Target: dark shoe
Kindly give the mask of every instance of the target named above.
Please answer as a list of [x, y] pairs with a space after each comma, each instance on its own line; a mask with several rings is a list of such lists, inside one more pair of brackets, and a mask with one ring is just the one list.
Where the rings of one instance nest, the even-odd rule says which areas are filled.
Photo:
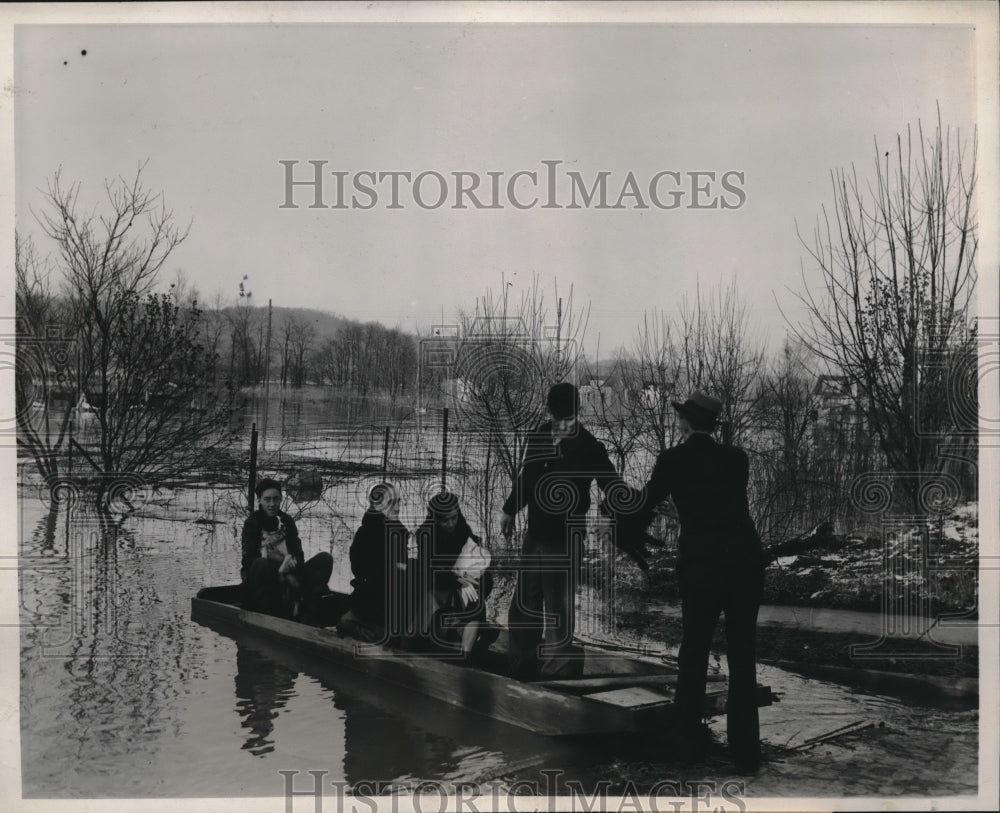
[[664, 761], [685, 767], [704, 763], [707, 757], [707, 748], [679, 740], [671, 740], [664, 745], [662, 744], [658, 754]]
[[730, 747], [730, 754], [737, 772], [740, 774], [755, 774], [759, 769], [761, 765], [761, 756], [759, 750], [755, 751], [751, 750], [739, 753], [735, 752]]
[[761, 766], [760, 759], [756, 761], [738, 761], [734, 763], [734, 770], [739, 775], [756, 775]]
[[689, 730], [679, 727], [673, 728], [667, 735], [668, 745], [666, 751], [667, 758], [682, 765], [688, 766], [702, 763], [706, 761], [711, 743], [711, 734], [706, 725], [700, 725], [696, 728]]

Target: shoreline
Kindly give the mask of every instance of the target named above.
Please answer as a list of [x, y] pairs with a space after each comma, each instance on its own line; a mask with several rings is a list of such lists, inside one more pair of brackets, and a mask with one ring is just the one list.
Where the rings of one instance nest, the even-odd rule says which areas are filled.
[[[974, 624], [961, 627], [930, 626], [943, 634], [936, 640], [915, 630], [910, 636], [890, 635], [880, 614], [769, 606], [761, 607], [757, 630], [757, 661], [811, 677], [911, 696], [942, 699], [967, 705], [978, 703], [979, 663], [978, 629]], [[656, 626], [656, 636], [679, 646], [682, 631], [680, 606], [663, 605], [622, 612], [618, 628], [625, 630], [649, 629], [650, 624]], [[713, 638], [712, 651], [722, 658], [726, 652], [724, 622], [720, 619]]]

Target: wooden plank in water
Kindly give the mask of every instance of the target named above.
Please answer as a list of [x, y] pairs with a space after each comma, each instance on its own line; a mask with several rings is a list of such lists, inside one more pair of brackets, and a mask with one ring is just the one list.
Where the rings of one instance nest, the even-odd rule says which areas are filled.
[[584, 695], [586, 698], [628, 708], [639, 708], [657, 704], [671, 703], [671, 698], [667, 695], [644, 686], [633, 686], [592, 693]]
[[[535, 681], [533, 685], [574, 693], [586, 693], [597, 690], [631, 686], [676, 686], [677, 680], [677, 673], [662, 673], [652, 675], [620, 674], [601, 676], [588, 676], [580, 678], [543, 681]], [[720, 675], [711, 675], [706, 679], [710, 682], [725, 682], [726, 678]]]
[[[603, 650], [594, 645], [584, 643], [583, 648], [585, 653], [584, 670], [585, 677], [597, 677], [608, 675], [658, 674], [664, 671], [664, 663], [640, 659], [629, 653]], [[493, 650], [506, 656], [509, 650], [509, 630], [502, 628], [497, 640], [493, 645]], [[666, 666], [668, 671], [675, 671]]]
[[[706, 691], [705, 710], [706, 716], [720, 716], [726, 714], [728, 694], [728, 686], [709, 686]], [[758, 684], [756, 690], [757, 703], [758, 707], [772, 706], [773, 698], [769, 687]]]

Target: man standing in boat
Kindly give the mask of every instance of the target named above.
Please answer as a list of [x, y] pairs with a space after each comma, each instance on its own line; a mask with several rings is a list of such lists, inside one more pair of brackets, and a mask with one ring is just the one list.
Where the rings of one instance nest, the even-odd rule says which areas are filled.
[[627, 488], [616, 472], [603, 445], [577, 421], [579, 398], [576, 386], [565, 382], [551, 386], [546, 400], [550, 419], [529, 435], [519, 474], [503, 507], [501, 531], [508, 539], [513, 532], [516, 514], [527, 505], [527, 527], [508, 619], [511, 676], [523, 680], [578, 677], [583, 671], [583, 651], [573, 644], [576, 585], [586, 530], [586, 514], [590, 506], [590, 487], [594, 480], [605, 493], [612, 487]]
[[670, 495], [680, 518], [677, 571], [682, 603], [682, 636], [676, 697], [678, 749], [687, 759], [702, 757], [708, 737], [701, 723], [704, 710], [707, 671], [711, 641], [720, 613], [724, 612], [729, 672], [727, 735], [730, 751], [739, 769], [755, 770], [760, 760], [759, 724], [756, 694], [755, 649], [756, 622], [763, 589], [764, 563], [762, 544], [749, 511], [747, 491], [750, 465], [746, 453], [736, 447], [716, 443], [712, 436], [723, 404], [717, 399], [697, 390], [683, 403], [673, 402], [683, 442], [659, 454], [646, 489], [642, 512], [623, 521], [647, 525], [655, 505]]

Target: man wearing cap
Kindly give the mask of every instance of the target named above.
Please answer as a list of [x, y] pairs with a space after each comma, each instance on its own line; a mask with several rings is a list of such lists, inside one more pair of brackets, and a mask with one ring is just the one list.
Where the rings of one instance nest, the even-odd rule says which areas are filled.
[[515, 514], [527, 505], [527, 532], [508, 618], [511, 675], [524, 681], [544, 677], [571, 678], [583, 674], [583, 651], [572, 644], [574, 629], [574, 603], [578, 571], [586, 530], [586, 514], [590, 506], [590, 486], [594, 480], [606, 494], [613, 484], [625, 488], [601, 443], [577, 421], [579, 399], [576, 387], [565, 382], [551, 386], [546, 400], [550, 419], [529, 435], [519, 474], [503, 507], [501, 530], [508, 539], [513, 532]]
[[651, 516], [651, 509], [664, 498], [671, 495], [680, 520], [677, 569], [682, 602], [682, 636], [676, 697], [678, 745], [686, 756], [696, 758], [703, 754], [706, 740], [702, 723], [710, 643], [720, 614], [724, 612], [729, 676], [727, 735], [730, 752], [740, 769], [755, 770], [760, 760], [759, 725], [756, 696], [755, 651], [756, 621], [763, 588], [764, 557], [760, 538], [750, 515], [747, 494], [750, 461], [741, 449], [716, 443], [711, 434], [717, 424], [722, 402], [697, 390], [683, 403], [671, 402], [677, 414], [683, 442], [659, 454], [646, 489], [643, 520]]

